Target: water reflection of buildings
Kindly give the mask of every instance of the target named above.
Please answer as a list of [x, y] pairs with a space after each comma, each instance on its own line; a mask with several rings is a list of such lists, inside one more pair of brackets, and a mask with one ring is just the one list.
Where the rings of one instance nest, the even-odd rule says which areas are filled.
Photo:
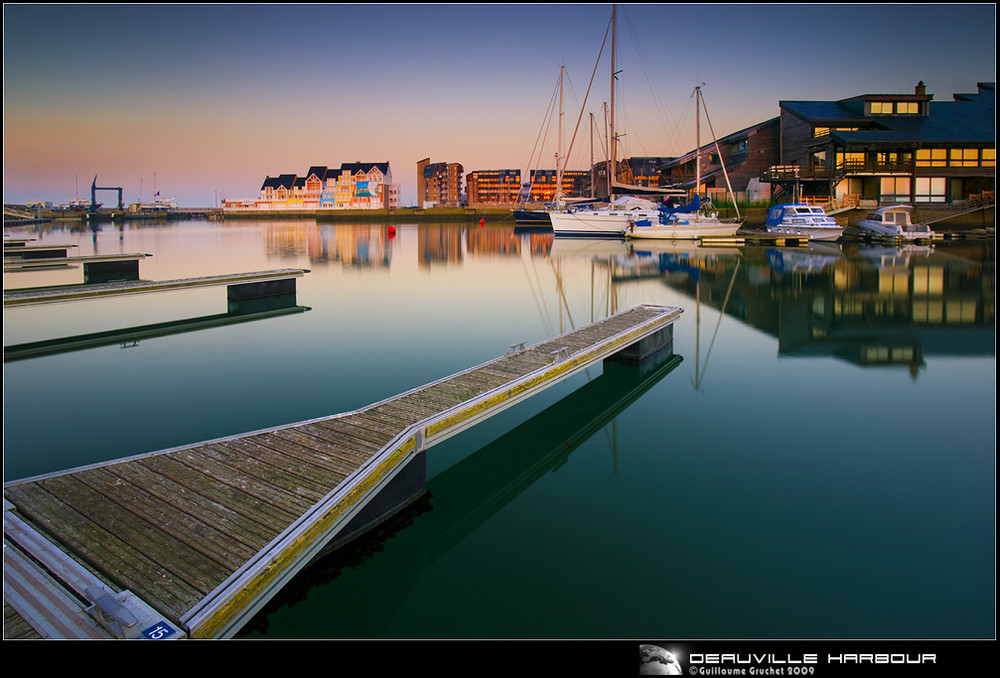
[[347, 267], [388, 267], [391, 262], [390, 234], [385, 225], [319, 225], [313, 221], [301, 222], [286, 222], [276, 221], [267, 223], [265, 242], [268, 254], [289, 257], [305, 255], [312, 264], [327, 262], [339, 263]]
[[349, 267], [389, 267], [394, 256], [410, 257], [413, 247], [418, 265], [427, 266], [438, 263], [457, 263], [469, 256], [482, 257], [518, 257], [524, 252], [543, 254], [549, 250], [553, 237], [551, 233], [516, 234], [512, 229], [459, 225], [411, 225], [391, 226], [383, 224], [345, 225], [318, 224], [311, 222], [270, 222], [267, 227], [265, 239], [268, 254], [286, 257], [306, 255], [311, 263], [338, 262]]
[[830, 355], [855, 364], [867, 366], [905, 366], [915, 376], [928, 355], [991, 355], [994, 351], [994, 307], [995, 303], [994, 246], [941, 243], [932, 247], [875, 248], [858, 244], [796, 248], [741, 248], [739, 255], [708, 256], [646, 253], [663, 276], [664, 283], [778, 338], [778, 354], [788, 356]]

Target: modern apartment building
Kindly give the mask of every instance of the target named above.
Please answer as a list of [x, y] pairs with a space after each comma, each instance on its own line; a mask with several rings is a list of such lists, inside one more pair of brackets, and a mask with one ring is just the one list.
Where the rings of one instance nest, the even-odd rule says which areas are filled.
[[418, 185], [418, 207], [428, 206], [459, 207], [464, 201], [464, 193], [462, 189], [463, 169], [462, 165], [455, 163], [430, 163], [429, 159], [423, 159], [417, 163]]
[[521, 186], [521, 171], [514, 169], [504, 170], [483, 170], [470, 172], [466, 176], [466, 184], [469, 204], [474, 205], [479, 204], [512, 205], [517, 204]]

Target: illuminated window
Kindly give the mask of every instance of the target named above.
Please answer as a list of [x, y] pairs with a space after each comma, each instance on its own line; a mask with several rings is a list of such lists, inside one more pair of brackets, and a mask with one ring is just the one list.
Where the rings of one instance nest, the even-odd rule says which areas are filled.
[[876, 101], [871, 103], [871, 114], [875, 115], [890, 114], [893, 112], [893, 106], [892, 102], [880, 102]]
[[907, 177], [883, 177], [880, 182], [880, 202], [884, 204], [887, 203], [907, 203], [910, 199], [910, 179]]
[[974, 167], [978, 166], [978, 149], [950, 149], [949, 154], [949, 165], [953, 167]]
[[995, 167], [995, 148], [993, 149], [982, 149], [982, 167]]
[[896, 114], [917, 114], [919, 111], [919, 104], [916, 102], [897, 102], [896, 107]]
[[946, 194], [947, 182], [944, 177], [920, 177], [915, 179], [915, 196], [914, 198], [916, 202], [933, 202], [942, 203], [946, 201]]
[[947, 165], [947, 149], [938, 149], [918, 149], [916, 153], [916, 167], [943, 167]]
[[862, 152], [854, 152], [852, 153], [837, 153], [837, 165], [839, 169], [848, 169], [865, 167], [865, 154]]

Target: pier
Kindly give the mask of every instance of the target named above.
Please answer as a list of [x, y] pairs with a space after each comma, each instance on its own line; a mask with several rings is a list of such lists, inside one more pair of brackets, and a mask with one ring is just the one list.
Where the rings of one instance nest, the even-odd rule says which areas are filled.
[[307, 273], [307, 269], [278, 269], [276, 270], [160, 281], [126, 280], [74, 285], [28, 288], [4, 290], [4, 307], [37, 305], [127, 295], [219, 286], [227, 286], [228, 298], [231, 303], [247, 302], [254, 299], [295, 293], [295, 279]]
[[675, 307], [640, 306], [528, 347], [515, 343], [503, 356], [353, 412], [345, 413], [6, 483], [4, 488], [5, 576], [5, 627], [38, 637], [224, 638], [233, 636], [279, 590], [329, 544], [355, 532], [377, 517], [369, 509], [382, 502], [379, 513], [393, 508], [386, 494], [402, 496], [397, 480], [420, 483], [423, 455], [429, 448], [603, 360], [639, 363], [672, 350], [673, 325], [683, 312]]
[[4, 273], [57, 268], [70, 268], [72, 264], [82, 263], [85, 283], [109, 282], [123, 280], [139, 280], [139, 261], [151, 255], [140, 253], [135, 254], [72, 256], [62, 256], [50, 258], [25, 258], [5, 257]]

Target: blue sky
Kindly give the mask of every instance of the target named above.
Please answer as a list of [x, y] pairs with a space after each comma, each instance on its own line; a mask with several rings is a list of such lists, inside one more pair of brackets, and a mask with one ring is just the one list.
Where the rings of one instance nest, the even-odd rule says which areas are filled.
[[[4, 6], [4, 201], [66, 201], [77, 192], [86, 198], [95, 173], [101, 186], [124, 186], [126, 202], [151, 198], [153, 185], [185, 206], [209, 206], [219, 197], [254, 197], [265, 175], [303, 172], [310, 166], [359, 161], [389, 161], [405, 203], [415, 202], [416, 162], [425, 157], [474, 169], [527, 168], [562, 65], [566, 67], [564, 151], [577, 118], [611, 15], [611, 4], [271, 5], [12, 5]], [[778, 100], [838, 99], [865, 93], [911, 92], [920, 79], [939, 102], [995, 78], [995, 4], [661, 4], [619, 5], [618, 68], [622, 71], [616, 99], [625, 155], [679, 155], [694, 147], [693, 88], [701, 82], [714, 131], [721, 136], [778, 115]], [[600, 121], [609, 93], [608, 45], [585, 109]], [[589, 163], [589, 133], [581, 131], [567, 166], [582, 169]], [[554, 167], [554, 126], [542, 166]]]

